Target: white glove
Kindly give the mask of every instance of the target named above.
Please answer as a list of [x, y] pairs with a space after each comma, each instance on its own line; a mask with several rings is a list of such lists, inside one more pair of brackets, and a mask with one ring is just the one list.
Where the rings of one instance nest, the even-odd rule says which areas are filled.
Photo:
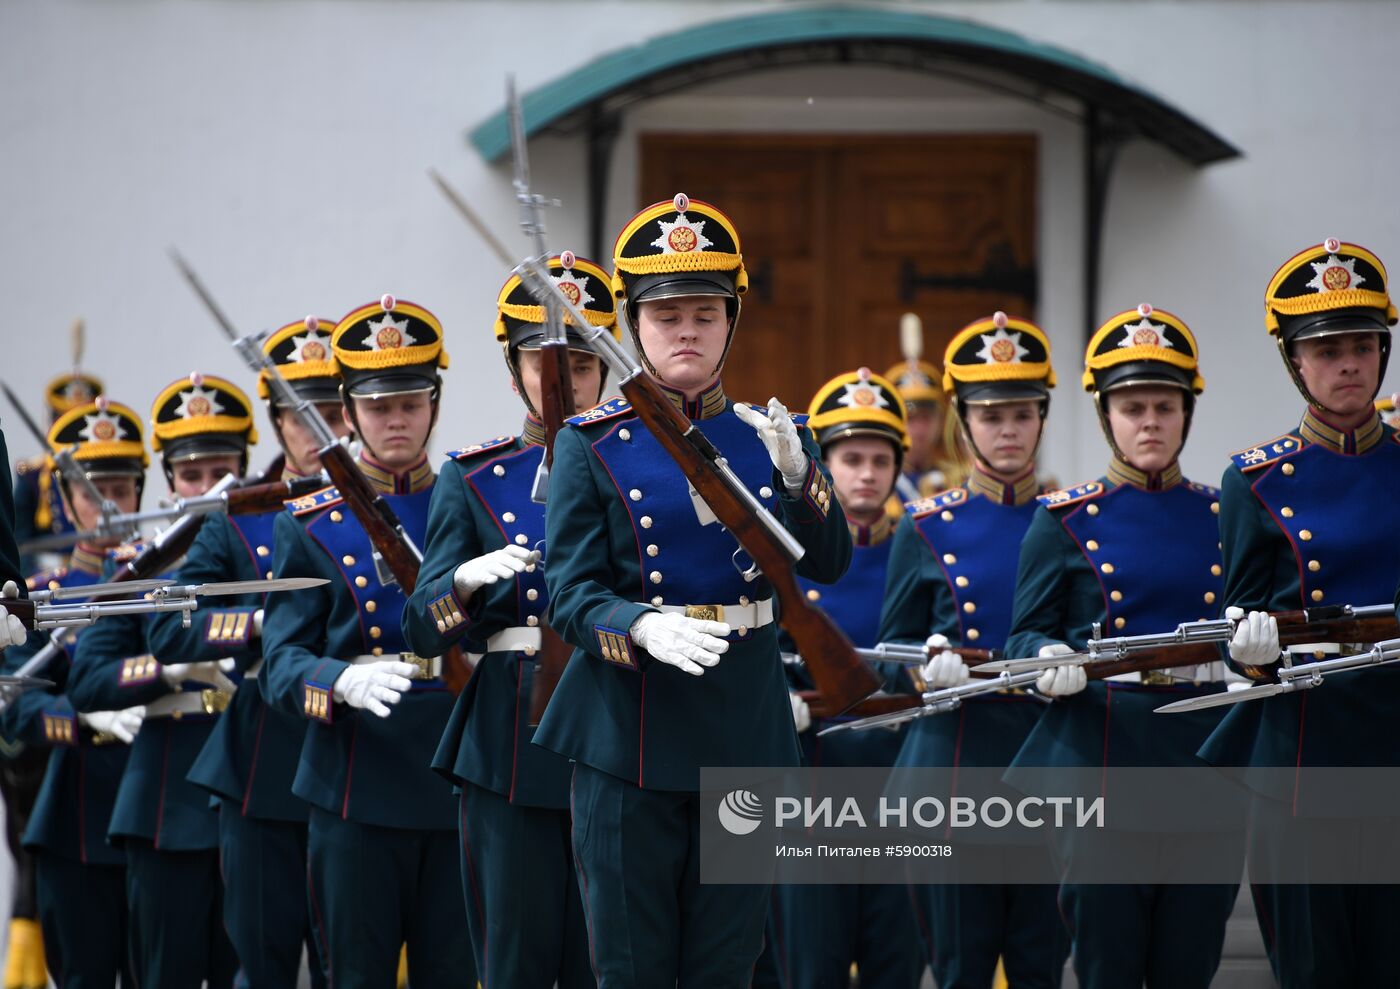
[[811, 716], [809, 706], [797, 692], [789, 692], [790, 701], [795, 728], [799, 734], [808, 730], [811, 726]]
[[921, 671], [921, 676], [927, 686], [932, 689], [939, 689], [959, 686], [967, 682], [970, 677], [970, 669], [960, 657], [949, 649], [950, 643], [946, 636], [938, 633], [927, 638], [925, 647], [931, 658]]
[[1243, 609], [1232, 606], [1226, 609], [1225, 618], [1239, 622], [1229, 644], [1229, 657], [1239, 664], [1258, 667], [1276, 663], [1280, 658], [1280, 647], [1276, 619], [1267, 612], [1251, 611], [1246, 615]]
[[261, 638], [262, 634], [264, 621], [264, 609], [258, 608], [253, 612], [252, 623], [252, 636]]
[[231, 693], [238, 689], [226, 674], [235, 669], [235, 659], [225, 658], [220, 660], [164, 665], [161, 669], [161, 676], [172, 689], [179, 690], [185, 681], [194, 681], [208, 684], [221, 691]]
[[98, 733], [110, 735], [127, 744], [131, 744], [140, 728], [147, 709], [143, 706], [134, 706], [122, 710], [81, 713], [77, 715], [79, 721]]
[[729, 634], [730, 626], [726, 623], [690, 618], [678, 613], [647, 612], [634, 621], [629, 631], [634, 643], [644, 649], [655, 659], [696, 676], [702, 675], [705, 667], [714, 667], [728, 647], [728, 643], [721, 637]]
[[[1068, 696], [1084, 690], [1087, 685], [1087, 675], [1082, 666], [1057, 666], [1045, 670], [1036, 681], [1036, 690], [1044, 696], [1053, 697]], [[1046, 658], [1071, 654], [1075, 650], [1063, 643], [1053, 643], [1041, 647], [1037, 657]]]
[[[28, 634], [26, 627], [21, 619], [12, 614], [6, 614], [0, 625], [0, 649], [13, 645], [18, 645], [25, 642]], [[19, 598], [19, 591], [17, 585], [14, 581], [6, 581], [0, 591], [0, 597], [9, 598]]]
[[770, 398], [766, 415], [743, 403], [735, 404], [735, 413], [744, 422], [755, 430], [789, 490], [800, 489], [806, 478], [808, 466], [808, 460], [800, 439], [786, 407], [775, 398]]
[[524, 572], [528, 566], [539, 561], [539, 554], [513, 543], [501, 549], [484, 554], [460, 564], [454, 573], [453, 584], [461, 598], [468, 598], [482, 587]]
[[415, 666], [403, 662], [386, 660], [382, 661], [349, 666], [337, 677], [332, 686], [334, 699], [353, 707], [367, 710], [380, 717], [388, 717], [390, 713], [388, 705], [398, 703], [403, 693], [411, 689], [412, 684], [409, 678], [415, 671]]

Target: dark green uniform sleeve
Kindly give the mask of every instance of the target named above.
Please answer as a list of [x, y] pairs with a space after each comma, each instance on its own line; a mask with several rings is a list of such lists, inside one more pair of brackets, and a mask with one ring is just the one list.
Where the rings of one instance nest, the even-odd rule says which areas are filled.
[[[72, 719], [74, 715], [73, 708], [64, 691], [61, 676], [54, 687], [26, 691], [11, 699], [0, 716], [0, 733], [9, 742], [22, 742], [29, 745], [43, 745], [49, 742], [44, 728], [46, 716]], [[31, 631], [25, 643], [4, 649], [2, 669], [5, 674], [13, 674], [49, 642], [49, 632]], [[61, 651], [54, 659], [52, 665], [57, 668], [66, 667], [68, 659]], [[53, 671], [37, 671], [36, 675], [55, 680]]]
[[1071, 633], [1073, 585], [1070, 576], [1075, 564], [1082, 561], [1082, 555], [1051, 511], [1042, 506], [1036, 512], [1021, 544], [1011, 626], [1006, 647], [1008, 657], [1025, 658], [1036, 656], [1042, 646], [1054, 643], [1072, 644], [1067, 641]]
[[852, 542], [844, 514], [819, 451], [808, 429], [804, 428], [798, 431], [810, 464], [802, 489], [795, 495], [789, 493], [780, 473], [775, 469], [773, 475], [773, 489], [780, 493], [778, 500], [779, 518], [787, 529], [802, 543], [806, 552], [795, 568], [795, 573], [812, 580], [829, 584], [837, 582], [849, 567], [852, 554]]
[[[590, 657], [604, 663], [596, 654], [596, 627], [607, 627], [626, 634], [638, 617], [654, 609], [619, 596], [612, 588], [625, 585], [626, 575], [617, 570], [613, 561], [626, 559], [635, 549], [626, 543], [633, 537], [629, 526], [609, 526], [607, 492], [612, 487], [596, 457], [590, 452], [586, 435], [581, 429], [565, 428], [556, 436], [546, 519], [548, 565], [544, 574], [550, 597], [550, 625], [567, 641], [585, 649]], [[653, 660], [641, 650], [637, 651], [637, 668], [645, 669]]]
[[14, 489], [7, 446], [3, 431], [0, 431], [0, 476], [0, 581], [13, 580], [19, 585], [23, 594], [24, 584], [15, 534], [16, 528], [16, 519], [14, 499]]
[[137, 705], [147, 704], [173, 691], [161, 675], [160, 665], [147, 653], [146, 618], [140, 615], [107, 615], [83, 631], [77, 643], [68, 686], [68, 696], [74, 708], [83, 712], [120, 710]]
[[[1279, 598], [1284, 591], [1297, 588], [1296, 564], [1291, 552], [1280, 552], [1287, 548], [1279, 529], [1267, 510], [1253, 494], [1250, 480], [1235, 464], [1231, 464], [1222, 476], [1219, 517], [1223, 570], [1223, 616], [1225, 607], [1238, 607], [1246, 610], [1273, 610], [1289, 606]], [[1222, 656], [1235, 672], [1256, 680], [1271, 679], [1271, 673], [1263, 668], [1241, 666], [1229, 658], [1228, 648], [1222, 647]]]
[[[205, 598], [186, 629], [179, 612], [156, 614], [150, 621], [148, 636], [151, 651], [161, 663], [184, 663], [234, 658], [240, 671], [245, 669], [261, 656], [261, 639], [253, 634], [252, 615], [261, 604], [258, 594], [238, 598]], [[255, 578], [239, 561], [240, 556], [246, 556], [230, 521], [223, 515], [213, 515], [205, 519], [195, 540], [176, 576], [179, 584], [196, 584]], [[241, 635], [211, 635], [211, 617], [220, 615], [220, 627], [233, 627], [236, 615], [247, 615]]]
[[[467, 488], [464, 465], [454, 461], [444, 466], [436, 479], [430, 501], [425, 538], [424, 557], [415, 591], [405, 603], [402, 619], [403, 634], [415, 653], [422, 656], [439, 656], [467, 634], [470, 652], [484, 652], [484, 640], [506, 624], [498, 621], [493, 628], [483, 627], [483, 616], [494, 602], [516, 594], [515, 581], [501, 581], [481, 588], [463, 602], [452, 583], [459, 564], [506, 545], [503, 535], [489, 542], [481, 534], [495, 530], [489, 519], [482, 518], [486, 513]], [[465, 620], [439, 629], [439, 619], [431, 605], [447, 600]]]
[[350, 664], [324, 655], [327, 647], [327, 625], [332, 609], [332, 595], [342, 577], [337, 573], [326, 573], [316, 566], [317, 554], [303, 525], [292, 515], [284, 513], [275, 520], [273, 568], [275, 577], [328, 577], [333, 583], [295, 592], [279, 592], [268, 595], [264, 626], [264, 665], [260, 676], [265, 695], [270, 702], [293, 714], [305, 715], [305, 686], [309, 681], [330, 690], [335, 680]]

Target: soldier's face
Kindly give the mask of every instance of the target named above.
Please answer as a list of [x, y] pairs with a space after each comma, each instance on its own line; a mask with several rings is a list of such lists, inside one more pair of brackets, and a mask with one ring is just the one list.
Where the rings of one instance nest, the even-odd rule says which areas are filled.
[[984, 465], [1002, 477], [1013, 479], [1023, 474], [1033, 462], [1041, 429], [1041, 419], [1038, 403], [1032, 400], [993, 404], [967, 406], [967, 422], [969, 434]]
[[828, 449], [826, 460], [838, 498], [847, 516], [865, 525], [884, 512], [884, 506], [894, 488], [897, 461], [892, 443], [879, 438], [858, 436], [838, 441]]
[[[289, 467], [298, 474], [309, 475], [319, 470], [320, 462], [317, 443], [314, 436], [302, 425], [298, 416], [288, 411], [284, 410], [277, 413], [277, 424], [281, 442]], [[315, 404], [318, 412], [338, 438], [348, 435], [350, 431], [341, 414], [341, 405], [337, 402]]]
[[1358, 416], [1364, 413], [1369, 416], [1378, 386], [1380, 370], [1380, 349], [1377, 333], [1348, 333], [1337, 335], [1303, 339], [1293, 345], [1292, 362], [1309, 393], [1325, 410], [1344, 417]]
[[[569, 361], [574, 409], [580, 411], [590, 408], [598, 403], [602, 386], [601, 360], [594, 354], [569, 350]], [[512, 391], [518, 394], [522, 384], [532, 409], [539, 410], [543, 409], [541, 377], [542, 353], [538, 350], [519, 350], [517, 355], [520, 384], [512, 377], [511, 384]]]
[[647, 357], [662, 382], [674, 388], [693, 394], [711, 383], [717, 375], [728, 331], [728, 320], [723, 299], [716, 297], [682, 297], [641, 302], [638, 308], [638, 336]]
[[239, 466], [239, 459], [236, 455], [205, 456], [195, 460], [183, 461], [173, 467], [173, 493], [178, 497], [197, 497], [204, 494], [225, 475], [237, 473]]
[[935, 404], [922, 403], [909, 411], [907, 425], [910, 442], [910, 458], [916, 466], [931, 466], [925, 463], [929, 452], [937, 442], [942, 422], [942, 406]]
[[[95, 478], [93, 483], [103, 498], [114, 503], [118, 511], [128, 513], [136, 511], [138, 503], [136, 478], [131, 477]], [[69, 489], [69, 506], [74, 516], [78, 530], [93, 529], [101, 520], [101, 505], [93, 499], [82, 486]], [[105, 548], [115, 546], [119, 540], [113, 539], [92, 541], [89, 545]]]
[[392, 470], [410, 466], [417, 461], [427, 442], [432, 423], [432, 408], [429, 391], [368, 398], [353, 398], [362, 439], [376, 460], [385, 467]]
[[1115, 443], [1130, 465], [1149, 473], [1163, 470], [1176, 459], [1182, 446], [1185, 423], [1185, 407], [1183, 391], [1171, 387], [1141, 386], [1112, 391], [1108, 396], [1108, 419]]

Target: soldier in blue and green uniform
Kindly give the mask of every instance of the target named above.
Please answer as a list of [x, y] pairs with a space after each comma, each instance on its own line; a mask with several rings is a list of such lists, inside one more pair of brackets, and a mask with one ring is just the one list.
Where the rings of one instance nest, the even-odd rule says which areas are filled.
[[[692, 495], [687, 479], [624, 400], [612, 400], [572, 419], [557, 439], [546, 522], [551, 625], [576, 648], [534, 741], [576, 762], [572, 782], [573, 844], [588, 923], [593, 966], [600, 986], [747, 986], [761, 947], [770, 887], [699, 884], [699, 778], [701, 766], [796, 766], [799, 754], [779, 651], [771, 589], [763, 577], [745, 581], [734, 540]], [[626, 225], [616, 242], [613, 284], [645, 370], [720, 451], [741, 481], [806, 548], [797, 573], [830, 583], [841, 577], [850, 561], [850, 536], [816, 447], [801, 421], [774, 399], [766, 408], [735, 404], [725, 396], [720, 377], [747, 282], [736, 229], [720, 210], [681, 195], [643, 210]]]
[[[1087, 346], [1082, 384], [1091, 394], [1112, 454], [1105, 477], [1042, 497], [1022, 544], [1007, 652], [1013, 656], [1054, 657], [1083, 647], [1097, 621], [1109, 634], [1166, 633], [1182, 623], [1216, 616], [1221, 588], [1216, 489], [1184, 479], [1178, 461], [1203, 382], [1198, 370], [1198, 344], [1188, 327], [1176, 316], [1145, 304], [1109, 318], [1095, 333]], [[1060, 888], [1060, 908], [1072, 934], [1075, 971], [1081, 986], [1209, 986], [1217, 966], [1238, 883], [1206, 885], [1088, 885], [1074, 880], [1076, 844], [1061, 849], [1069, 870]], [[1222, 690], [1223, 663], [1123, 675], [1087, 684], [1083, 667], [1064, 665], [1047, 669], [1037, 682], [1037, 691], [1054, 698], [1014, 759], [1013, 767], [1201, 766], [1196, 751], [1220, 717], [1218, 709], [1165, 719], [1151, 713], [1166, 702]], [[1178, 836], [1156, 834], [1149, 820], [1124, 829], [1148, 861]], [[1199, 841], [1229, 845], [1235, 836], [1203, 834]]]
[[[1277, 270], [1266, 291], [1266, 321], [1291, 379], [1307, 403], [1299, 426], [1237, 454], [1223, 476], [1220, 521], [1224, 560], [1224, 602], [1240, 622], [1229, 649], [1232, 665], [1252, 680], [1270, 680], [1280, 656], [1276, 624], [1266, 613], [1335, 604], [1368, 605], [1391, 601], [1400, 572], [1400, 519], [1394, 509], [1394, 493], [1400, 484], [1400, 441], [1372, 404], [1385, 373], [1397, 313], [1388, 293], [1386, 270], [1378, 258], [1362, 247], [1332, 239], [1298, 253]], [[1326, 688], [1234, 706], [1200, 752], [1211, 764], [1232, 767], [1400, 766], [1400, 745], [1393, 730], [1393, 701], [1400, 674], [1393, 666], [1328, 678]], [[1383, 885], [1256, 885], [1253, 890], [1258, 919], [1276, 976], [1284, 986], [1381, 985], [1395, 980], [1394, 935], [1389, 921], [1400, 907], [1400, 887]], [[1262, 789], [1255, 810], [1311, 818], [1336, 816], [1302, 791]], [[1342, 644], [1307, 645], [1306, 655], [1336, 653]], [[1338, 821], [1339, 833], [1358, 841], [1353, 822]]]
[[[904, 404], [893, 383], [863, 368], [836, 376], [819, 389], [810, 406], [807, 424], [817, 441], [850, 530], [853, 546], [850, 566], [838, 582], [826, 585], [805, 577], [798, 580], [807, 597], [826, 611], [854, 644], [865, 647], [876, 645], [896, 522], [886, 510], [908, 443]], [[770, 924], [773, 957], [781, 986], [797, 989], [847, 986], [852, 964], [858, 968], [861, 987], [903, 989], [916, 985], [923, 966], [905, 889], [895, 885], [775, 885]], [[823, 739], [816, 735], [830, 720], [814, 718], [799, 692], [814, 690], [812, 678], [801, 658], [789, 653], [785, 664], [804, 765], [828, 767], [892, 767], [899, 752], [905, 731], [850, 732]]]
[[[530, 743], [536, 730], [530, 715], [545, 635], [554, 635], [542, 622], [549, 600], [539, 553], [544, 547], [545, 506], [531, 499], [532, 487], [545, 450], [540, 377], [545, 311], [513, 274], [498, 293], [495, 333], [510, 372], [512, 389], [526, 405], [521, 435], [498, 438], [456, 451], [439, 474], [430, 504], [424, 560], [417, 589], [404, 609], [404, 636], [420, 654], [439, 654], [458, 642], [482, 656], [465, 691], [460, 695], [432, 765], [458, 786], [462, 885], [479, 979], [483, 985], [571, 989], [596, 984], [589, 965], [587, 935], [570, 842], [569, 787], [571, 768], [566, 758]], [[595, 325], [617, 329], [609, 276], [595, 264], [567, 253], [548, 260], [552, 276]], [[605, 382], [601, 363], [571, 325], [567, 330], [574, 406], [587, 409], [598, 402]], [[554, 483], [567, 486], [571, 478], [555, 473]]]
[[[238, 964], [223, 925], [218, 820], [207, 791], [186, 779], [190, 768], [208, 740], [236, 685], [228, 677], [235, 664], [231, 658], [207, 659], [152, 651], [153, 616], [106, 616], [82, 633], [67, 687], [73, 707], [81, 713], [144, 705], [146, 715], [118, 789], [107, 836], [125, 852], [131, 969], [139, 986], [191, 986], [204, 981], [213, 989], [231, 986]], [[151, 412], [152, 448], [159, 453], [171, 493], [178, 497], [200, 496], [227, 474], [243, 474], [255, 435], [251, 399], [231, 381], [197, 372], [168, 385], [157, 396]], [[107, 574], [137, 550], [128, 546], [107, 560]]]
[[[897, 484], [900, 505], [954, 486], [960, 481], [963, 470], [957, 459], [946, 448], [947, 397], [940, 383], [943, 376], [934, 364], [911, 356], [885, 371], [885, 378], [893, 382], [905, 405], [910, 442]], [[897, 511], [893, 516], [896, 522], [902, 513]]]
[[[130, 984], [126, 955], [125, 858], [105, 838], [116, 792], [145, 710], [138, 705], [125, 710], [76, 713], [66, 693], [75, 630], [64, 630], [55, 659], [36, 674], [53, 681], [54, 687], [20, 694], [9, 702], [0, 721], [5, 737], [50, 754], [44, 778], [22, 839], [25, 848], [36, 862], [38, 920], [42, 924], [44, 956], [57, 986], [111, 988], [119, 975]], [[101, 494], [123, 512], [137, 511], [148, 460], [138, 414], [104, 398], [74, 407], [55, 422], [47, 437], [53, 451], [75, 448], [74, 459]], [[111, 541], [94, 540], [75, 544], [67, 565], [30, 576], [28, 590], [74, 588], [98, 583]], [[64, 479], [55, 478], [67, 517], [76, 518], [81, 529], [90, 529], [100, 521], [101, 505]], [[25, 643], [5, 650], [3, 671], [11, 674], [49, 643], [53, 633], [34, 631]]]
[[[1034, 323], [999, 312], [965, 326], [950, 341], [944, 357], [944, 382], [965, 445], [974, 458], [966, 483], [910, 504], [894, 538], [879, 638], [883, 641], [926, 644], [932, 659], [923, 669], [911, 672], [916, 690], [940, 689], [966, 683], [971, 671], [949, 646], [1004, 650], [1010, 629], [1018, 553], [1037, 506], [1036, 458], [1055, 381], [1048, 338]], [[999, 957], [1011, 986], [1057, 987], [1069, 952], [1068, 937], [1055, 904], [1055, 886], [1008, 883], [920, 885], [910, 887], [928, 959], [941, 989], [984, 989], [992, 984]], [[1020, 689], [969, 699], [950, 715], [917, 719], [910, 726], [896, 765], [911, 768], [1007, 767], [1040, 717], [1045, 702]], [[1004, 850], [964, 847], [959, 855], [1001, 855]]]
[[[6, 806], [6, 833], [16, 872], [7, 953], [1, 983], [4, 989], [23, 989], [45, 985], [44, 954], [39, 922], [34, 863], [21, 840], [44, 777], [49, 749], [43, 745], [28, 750], [22, 742], [0, 738], [0, 794]], [[67, 533], [74, 530], [58, 490], [54, 465], [46, 452], [16, 463], [13, 484], [5, 483], [6, 495], [13, 491], [13, 541], [20, 544], [37, 536]], [[91, 402], [103, 391], [100, 380], [76, 370], [53, 378], [44, 391], [50, 426], [71, 409]], [[18, 560], [18, 574], [33, 574], [44, 568], [61, 566], [66, 561], [67, 552], [20, 552]]]
[[[401, 945], [407, 944], [408, 975], [415, 989], [467, 985], [474, 967], [457, 865], [456, 806], [450, 787], [430, 766], [454, 703], [441, 674], [441, 660], [411, 654], [400, 626], [406, 597], [397, 583], [377, 571], [375, 547], [335, 487], [291, 502], [275, 522], [273, 568], [275, 575], [325, 577], [330, 584], [300, 595], [271, 594], [265, 620], [263, 685], [268, 701], [309, 721], [292, 792], [309, 803], [308, 870], [310, 903], [332, 986], [380, 988], [394, 984]], [[447, 365], [440, 322], [428, 309], [387, 295], [346, 315], [335, 327], [331, 347], [342, 376], [342, 415], [362, 442], [358, 465], [371, 486], [385, 498], [415, 545], [423, 545], [434, 474], [425, 449], [440, 406], [440, 368]]]
[[[210, 662], [230, 657], [236, 661], [240, 687], [189, 770], [188, 780], [212, 795], [218, 817], [219, 850], [223, 880], [223, 920], [240, 963], [239, 985], [254, 988], [296, 985], [305, 943], [313, 986], [325, 984], [310, 929], [305, 887], [307, 805], [290, 791], [305, 728], [304, 719], [265, 703], [258, 675], [262, 659], [263, 599], [258, 594], [242, 598], [221, 598], [185, 627], [178, 612], [155, 616], [149, 634], [151, 652], [159, 659]], [[181, 584], [262, 579], [271, 574], [274, 521], [281, 512], [207, 516], [176, 577]], [[339, 415], [339, 375], [330, 353], [331, 322], [308, 317], [278, 329], [262, 345], [298, 395], [317, 404], [342, 435], [348, 432]], [[263, 372], [258, 388], [259, 397], [269, 400], [268, 413], [284, 456], [283, 480], [312, 475], [320, 469], [314, 443], [288, 410], [274, 402]]]

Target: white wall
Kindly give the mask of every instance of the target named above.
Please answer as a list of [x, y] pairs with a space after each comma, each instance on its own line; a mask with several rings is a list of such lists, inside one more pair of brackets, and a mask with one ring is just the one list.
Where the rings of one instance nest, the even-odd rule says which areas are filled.
[[[443, 319], [452, 356], [439, 449], [515, 429], [519, 417], [491, 336], [492, 303], [504, 273], [423, 176], [428, 165], [444, 170], [513, 248], [522, 250], [505, 166], [487, 167], [465, 141], [465, 131], [500, 106], [503, 71], [513, 68], [526, 91], [604, 53], [684, 25], [756, 11], [764, 4], [326, 0], [155, 2], [15, 0], [0, 4], [0, 128], [6, 150], [0, 156], [0, 295], [7, 303], [3, 377], [39, 402], [40, 383], [68, 362], [64, 330], [75, 315], [89, 320], [89, 365], [108, 376], [114, 396], [144, 410], [161, 385], [197, 367], [247, 380], [163, 254], [177, 243], [244, 329], [270, 328], [314, 310], [333, 318], [387, 291], [426, 305]], [[1227, 452], [1285, 430], [1299, 409], [1259, 319], [1264, 285], [1280, 260], [1327, 235], [1357, 240], [1400, 267], [1400, 216], [1390, 206], [1388, 168], [1400, 139], [1386, 123], [1398, 86], [1388, 47], [1400, 30], [1400, 6], [1363, 3], [1007, 3], [915, 4], [918, 9], [990, 22], [1100, 61], [1194, 115], [1245, 149], [1244, 160], [1194, 171], [1154, 145], [1136, 144], [1122, 157], [1109, 202], [1101, 315], [1146, 300], [1184, 316], [1201, 337], [1208, 387], [1185, 467], [1212, 481]], [[1041, 317], [1054, 338], [1061, 381], [1047, 463], [1063, 480], [1100, 472], [1104, 450], [1084, 397], [1074, 392], [1080, 328], [1081, 165], [1079, 128], [1049, 113], [949, 85], [856, 68], [720, 84], [639, 107], [629, 118], [614, 172], [607, 224], [616, 228], [635, 208], [632, 134], [682, 115], [705, 127], [760, 129], [788, 119], [795, 92], [817, 91], [811, 129], [905, 130], [917, 119], [938, 130], [1032, 130], [1042, 135]], [[531, 143], [537, 187], [567, 202], [550, 216], [556, 245], [584, 243], [584, 166], [579, 142], [548, 137]], [[0, 410], [16, 454], [34, 450], [6, 409]]]

